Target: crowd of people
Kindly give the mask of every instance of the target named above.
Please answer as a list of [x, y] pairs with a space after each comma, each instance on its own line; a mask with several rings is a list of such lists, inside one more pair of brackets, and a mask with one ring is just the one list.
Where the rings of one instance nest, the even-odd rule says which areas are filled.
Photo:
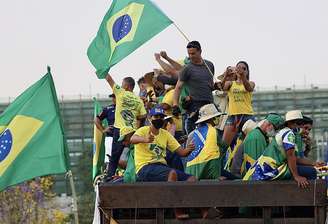
[[[231, 180], [240, 179], [245, 181], [252, 180], [271, 180], [294, 179], [300, 187], [307, 187], [309, 179], [316, 179], [317, 175], [316, 167], [325, 166], [325, 162], [314, 162], [308, 158], [311, 147], [311, 141], [310, 132], [314, 121], [299, 110], [286, 111], [283, 116], [273, 112], [268, 114], [263, 120], [256, 121], [252, 105], [252, 94], [256, 84], [250, 80], [250, 70], [246, 61], [240, 61], [234, 66], [228, 66], [221, 76], [216, 77], [214, 65], [211, 61], [202, 58], [202, 49], [199, 41], [190, 41], [187, 46], [188, 57], [183, 60], [173, 60], [163, 51], [154, 55], [155, 59], [159, 63], [160, 68], [146, 74], [137, 81], [140, 90], [138, 95], [134, 94], [135, 86], [135, 80], [131, 77], [125, 77], [120, 87], [109, 73], [105, 78], [113, 91], [112, 98], [113, 105], [104, 108], [102, 112], [95, 118], [95, 125], [112, 140], [109, 164], [105, 174], [113, 181], [133, 182], [138, 181], [196, 181], [204, 179]], [[177, 209], [176, 214], [177, 218], [183, 218], [187, 215]], [[101, 124], [105, 118], [108, 122], [108, 128]], [[203, 217], [206, 217], [207, 210], [203, 210]]]

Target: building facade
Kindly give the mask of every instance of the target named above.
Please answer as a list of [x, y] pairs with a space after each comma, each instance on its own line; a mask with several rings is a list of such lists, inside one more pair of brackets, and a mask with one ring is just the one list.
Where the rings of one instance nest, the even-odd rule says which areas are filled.
[[[314, 144], [312, 152], [312, 157], [327, 161], [326, 156], [328, 137], [328, 89], [320, 89], [316, 88], [304, 89], [294, 89], [288, 88], [283, 90], [260, 91], [256, 91], [253, 96], [253, 107], [258, 120], [263, 119], [268, 113], [273, 112], [284, 115], [286, 111], [291, 110], [298, 109], [302, 110], [304, 114], [314, 119], [314, 127], [312, 133]], [[73, 174], [79, 172], [78, 167], [83, 152], [90, 152], [92, 155], [93, 129], [93, 102], [92, 97], [66, 97], [64, 96], [59, 98], [60, 105], [60, 109], [62, 116], [69, 149], [70, 160]], [[65, 179], [64, 175], [57, 175], [55, 189], [56, 193], [66, 193], [70, 194], [70, 189], [69, 182]], [[104, 106], [110, 104], [109, 97], [97, 95], [97, 100]], [[0, 101], [0, 113], [5, 109], [12, 99], [9, 99]], [[92, 160], [82, 165], [92, 169]], [[79, 186], [79, 179], [76, 179], [76, 185]], [[90, 175], [90, 183], [92, 181]]]

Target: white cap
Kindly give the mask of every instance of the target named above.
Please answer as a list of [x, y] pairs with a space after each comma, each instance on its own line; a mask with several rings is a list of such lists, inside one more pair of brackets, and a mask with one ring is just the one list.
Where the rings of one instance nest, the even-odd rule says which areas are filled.
[[291, 110], [293, 111], [288, 111], [285, 116], [285, 122], [295, 120], [303, 119], [303, 116], [301, 111], [299, 110]]

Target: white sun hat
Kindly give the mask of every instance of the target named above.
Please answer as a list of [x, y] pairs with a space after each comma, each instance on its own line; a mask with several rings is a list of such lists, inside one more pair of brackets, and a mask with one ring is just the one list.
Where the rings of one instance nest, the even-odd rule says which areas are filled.
[[223, 115], [226, 113], [222, 113], [219, 108], [218, 108], [213, 104], [209, 104], [202, 106], [199, 111], [199, 119], [194, 123], [197, 124], [210, 119], [219, 116]]
[[246, 135], [251, 131], [254, 129], [258, 126], [256, 122], [250, 119], [246, 121], [242, 127], [242, 132]]
[[299, 110], [291, 110], [293, 111], [288, 111], [285, 116], [285, 122], [295, 120], [302, 120], [303, 118], [302, 112]]

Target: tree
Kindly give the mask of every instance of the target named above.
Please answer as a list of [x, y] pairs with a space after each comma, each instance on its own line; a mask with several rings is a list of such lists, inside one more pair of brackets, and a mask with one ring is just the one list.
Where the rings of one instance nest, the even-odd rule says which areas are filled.
[[36, 224], [43, 223], [41, 224], [60, 223], [58, 224], [69, 222], [69, 217], [59, 210], [51, 208], [51, 200], [55, 195], [51, 190], [53, 183], [53, 178], [50, 176], [44, 176], [46, 177], [41, 177], [28, 181], [15, 186], [10, 187], [0, 193], [0, 223], [27, 223]]

